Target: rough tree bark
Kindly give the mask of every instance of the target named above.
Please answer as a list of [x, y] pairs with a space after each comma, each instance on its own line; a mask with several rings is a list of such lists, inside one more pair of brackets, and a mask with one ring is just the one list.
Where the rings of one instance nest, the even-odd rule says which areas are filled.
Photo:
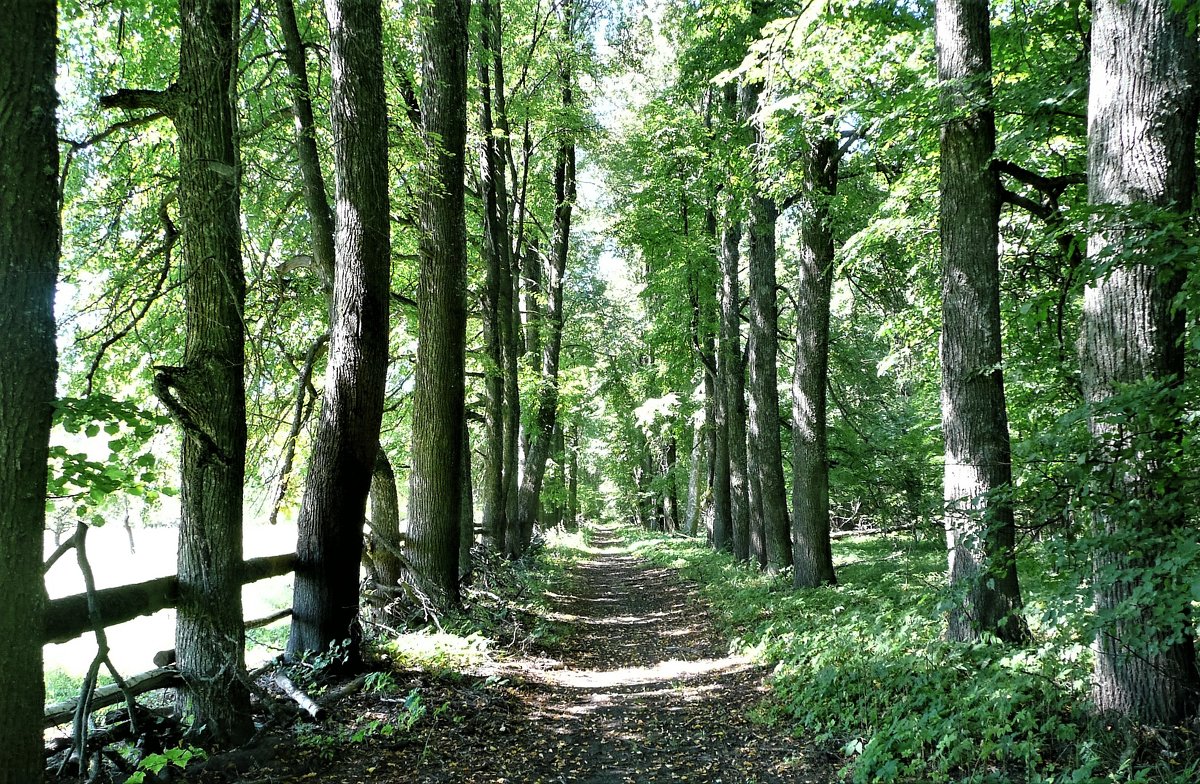
[[[297, 149], [314, 256], [330, 309], [334, 301], [335, 232], [333, 217], [316, 144], [316, 130], [303, 43], [299, 32], [292, 0], [277, 0], [276, 7], [285, 44], [284, 56], [290, 75]], [[399, 517], [394, 476], [390, 462], [381, 445], [377, 455], [368, 498], [372, 511], [371, 535], [380, 541], [363, 543], [370, 551], [365, 559], [373, 580], [388, 588], [394, 588], [401, 576]], [[306, 385], [316, 356], [311, 349], [301, 376], [293, 434], [300, 428], [302, 392]], [[387, 606], [393, 595], [386, 590], [376, 590], [367, 597], [376, 616]], [[343, 584], [349, 579], [345, 574], [321, 573], [320, 578]], [[279, 487], [281, 500], [290, 468], [290, 460], [285, 460]], [[358, 565], [344, 563], [345, 572], [357, 574]], [[294, 448], [294, 437], [288, 445]]]
[[[504, 263], [500, 268], [498, 307], [500, 334], [503, 351], [503, 367], [505, 414], [503, 451], [504, 517], [507, 529], [514, 527], [511, 522], [516, 520], [520, 477], [520, 438], [521, 404], [519, 386], [520, 346], [520, 317], [516, 283], [519, 277], [514, 268], [513, 235], [510, 222], [515, 207], [510, 203], [510, 192], [507, 180], [503, 176], [496, 178], [497, 202], [505, 232], [506, 244]], [[517, 188], [516, 171], [510, 141], [511, 131], [507, 113], [504, 63], [502, 47], [503, 37], [501, 0], [492, 0], [491, 4], [493, 104], [494, 121], [501, 134], [497, 139], [497, 151], [501, 170], [506, 160], [512, 163], [510, 171], [513, 189]], [[507, 552], [507, 530], [506, 537], [497, 542], [497, 547]]]
[[795, 294], [797, 311], [796, 332], [796, 357], [792, 384], [793, 410], [793, 512], [794, 586], [801, 588], [836, 584], [830, 540], [829, 497], [829, 471], [827, 437], [827, 400], [831, 285], [833, 276], [834, 244], [829, 202], [836, 190], [840, 155], [837, 139], [826, 137], [814, 144], [805, 161], [801, 196], [798, 202], [800, 237]]
[[458, 557], [462, 499], [462, 445], [463, 439], [466, 306], [465, 297], [467, 256], [464, 199], [468, 0], [432, 0], [422, 21], [422, 131], [429, 147], [428, 182], [420, 207], [420, 276], [418, 288], [419, 322], [413, 413], [413, 437], [409, 508], [409, 542], [416, 580], [436, 606], [444, 608], [459, 604]]
[[[493, 77], [499, 44], [492, 7], [499, 0], [482, 0], [480, 7], [480, 49], [478, 71], [481, 96], [480, 116], [481, 138], [480, 167], [484, 206], [484, 256], [486, 264], [486, 277], [483, 304], [484, 331], [489, 365], [485, 382], [486, 402], [484, 415], [486, 439], [481, 484], [483, 528], [494, 548], [503, 552], [507, 525], [507, 485], [504, 474], [507, 419], [505, 415], [506, 373], [506, 356], [509, 352], [508, 332], [511, 328], [511, 267], [507, 212], [506, 166], [500, 152], [493, 112]], [[506, 281], [509, 290], [507, 298], [501, 293]]]
[[386, 382], [390, 289], [390, 229], [387, 172], [387, 118], [382, 69], [382, 21], [380, 0], [327, 0], [325, 10], [330, 29], [333, 80], [332, 125], [335, 141], [336, 226], [334, 280], [329, 364], [299, 518], [292, 624], [287, 657], [327, 650], [331, 643], [350, 639], [351, 664], [356, 662], [361, 631], [358, 625], [359, 579], [367, 498], [377, 458]]
[[[793, 558], [792, 540], [787, 509], [787, 493], [782, 462], [777, 365], [778, 343], [778, 318], [776, 268], [776, 227], [779, 211], [774, 200], [757, 188], [750, 194], [747, 221], [750, 316], [749, 393], [750, 401], [749, 434], [757, 460], [758, 503], [761, 507], [761, 525], [767, 571], [775, 573], [791, 565]], [[750, 124], [753, 113], [757, 111], [762, 87], [743, 87], [742, 106], [743, 122]], [[764, 131], [759, 123], [754, 123], [754, 146], [765, 145]]]
[[107, 108], [154, 108], [172, 117], [179, 137], [179, 210], [182, 238], [186, 338], [182, 367], [156, 367], [155, 392], [183, 430], [181, 457], [181, 515], [178, 558], [179, 597], [176, 630], [177, 665], [188, 688], [181, 695], [184, 711], [195, 716], [216, 745], [236, 745], [254, 732], [244, 671], [244, 634], [241, 599], [242, 511], [246, 444], [243, 311], [245, 285], [240, 255], [239, 163], [235, 139], [236, 113], [233, 99], [237, 58], [235, 3], [230, 0], [186, 0], [180, 3], [180, 67], [178, 81], [165, 91], [123, 90], [100, 101]]
[[1014, 553], [1015, 530], [1011, 504], [1000, 496], [1011, 484], [1010, 449], [1002, 371], [998, 257], [998, 221], [1001, 202], [998, 175], [990, 169], [995, 143], [988, 0], [939, 0], [936, 11], [936, 39], [941, 101], [949, 116], [941, 132], [941, 237], [943, 320], [941, 343], [943, 436], [945, 444], [944, 494], [950, 587], [960, 595], [949, 615], [948, 638], [970, 641], [985, 632], [1013, 642], [1026, 638]]
[[[693, 313], [696, 350], [705, 369], [704, 384], [706, 418], [710, 424], [706, 435], [709, 460], [709, 480], [711, 511], [710, 543], [716, 550], [732, 550], [732, 528], [728, 439], [728, 427], [718, 335], [721, 323], [719, 308], [720, 290], [716, 283], [707, 287], [700, 284], [704, 277], [698, 276]], [[705, 233], [712, 252], [706, 255], [706, 261], [713, 267], [712, 278], [720, 281], [720, 249], [718, 245], [718, 221], [716, 210], [710, 207], [705, 213]]]
[[[1196, 713], [1200, 690], [1194, 643], [1186, 606], [1163, 613], [1152, 599], [1131, 615], [1113, 615], [1140, 590], [1158, 598], [1163, 592], [1152, 574], [1162, 542], [1187, 523], [1172, 462], [1184, 426], [1178, 399], [1170, 391], [1182, 381], [1184, 314], [1173, 306], [1187, 261], [1163, 261], [1161, 237], [1152, 248], [1143, 244], [1147, 235], [1192, 207], [1196, 185], [1195, 163], [1200, 62], [1196, 39], [1182, 10], [1173, 10], [1171, 0], [1097, 0], [1093, 16], [1088, 136], [1089, 202], [1101, 212], [1088, 245], [1089, 258], [1098, 272], [1085, 289], [1081, 353], [1082, 387], [1088, 404], [1100, 407], [1129, 384], [1158, 383], [1168, 390], [1149, 433], [1141, 435], [1100, 415], [1089, 422], [1096, 447], [1110, 463], [1105, 498], [1093, 512], [1093, 523], [1100, 540], [1094, 553], [1095, 601], [1101, 624], [1094, 646], [1094, 699], [1098, 708], [1151, 724], [1176, 723]], [[1142, 222], [1132, 208], [1165, 210]]]
[[722, 220], [720, 256], [721, 275], [719, 355], [718, 365], [723, 412], [725, 428], [725, 443], [724, 456], [719, 443], [717, 452], [726, 458], [729, 476], [729, 515], [733, 554], [737, 560], [747, 560], [749, 553], [749, 502], [746, 471], [747, 457], [745, 389], [740, 333], [740, 299], [738, 273], [740, 255], [741, 227], [732, 195], [723, 197], [724, 205]]
[[401, 551], [400, 516], [397, 486], [394, 470], [384, 450], [379, 448], [371, 477], [369, 495], [371, 537], [368, 544], [368, 567], [370, 578], [377, 584], [368, 598], [372, 613], [380, 618], [404, 576], [404, 564], [398, 555]]
[[[718, 256], [720, 273], [717, 394], [720, 395], [724, 426], [724, 448], [718, 443], [718, 457], [724, 459], [729, 475], [729, 517], [732, 552], [736, 560], [747, 560], [749, 553], [750, 500], [748, 491], [745, 386], [745, 369], [741, 348], [739, 268], [742, 234], [739, 195], [727, 187], [720, 195]], [[734, 127], [733, 135], [740, 139], [745, 129], [740, 125], [737, 84], [730, 83], [724, 87], [721, 99], [721, 113], [727, 123]]]
[[42, 547], [46, 498], [48, 449], [57, 370], [53, 305], [60, 245], [55, 75], [56, 16], [54, 3], [13, 0], [2, 3], [4, 23], [0, 27], [0, 91], [5, 106], [0, 112], [0, 259], [0, 366], [7, 370], [0, 374], [0, 547], [5, 567], [0, 572], [0, 641], [0, 784], [27, 784], [43, 779], [42, 708], [44, 700], [41, 636], [29, 631], [42, 628], [46, 597], [42, 575]]

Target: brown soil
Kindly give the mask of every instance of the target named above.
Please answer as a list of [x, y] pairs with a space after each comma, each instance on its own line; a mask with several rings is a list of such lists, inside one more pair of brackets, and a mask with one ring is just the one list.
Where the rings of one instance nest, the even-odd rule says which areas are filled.
[[831, 763], [782, 730], [754, 722], [750, 716], [765, 694], [764, 671], [745, 658], [732, 656], [693, 586], [631, 554], [610, 532], [601, 531], [593, 540], [593, 557], [572, 567], [560, 593], [549, 593], [554, 616], [568, 634], [540, 651], [506, 661], [489, 676], [435, 677], [423, 673], [397, 676], [401, 691], [389, 697], [362, 693], [334, 707], [330, 720], [347, 725], [378, 719], [385, 725], [401, 715], [404, 692], [418, 685], [427, 714], [409, 731], [384, 737], [377, 733], [356, 741], [330, 732], [324, 745], [296, 746], [294, 734], [277, 736], [270, 747], [238, 760], [238, 772], [221, 773], [221, 759], [192, 780], [206, 782], [312, 782], [548, 784], [636, 784], [666, 782], [708, 782], [727, 784], [765, 784], [830, 781], [834, 777]]

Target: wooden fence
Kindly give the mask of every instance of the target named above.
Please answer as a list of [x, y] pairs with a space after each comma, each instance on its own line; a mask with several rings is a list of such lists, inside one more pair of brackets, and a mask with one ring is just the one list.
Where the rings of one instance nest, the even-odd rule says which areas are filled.
[[[139, 583], [94, 591], [95, 606], [105, 628], [176, 606], [179, 596], [179, 581], [176, 574]], [[49, 601], [43, 631], [43, 644], [66, 642], [94, 630], [89, 613], [89, 598], [86, 592]], [[294, 572], [296, 564], [295, 553], [251, 559], [244, 562], [241, 581], [243, 585]], [[161, 667], [125, 679], [132, 695], [180, 684], [179, 676], [173, 667]], [[45, 707], [44, 726], [49, 727], [69, 721], [74, 713], [77, 699]], [[123, 700], [123, 695], [115, 685], [97, 688], [91, 702], [92, 709], [115, 704]], [[290, 610], [284, 610], [262, 619], [247, 622], [248, 629], [282, 619], [290, 614]]]

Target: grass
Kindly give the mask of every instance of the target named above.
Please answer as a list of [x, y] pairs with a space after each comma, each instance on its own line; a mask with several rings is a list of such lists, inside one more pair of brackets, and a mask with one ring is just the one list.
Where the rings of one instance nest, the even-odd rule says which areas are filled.
[[439, 618], [440, 628], [426, 627], [412, 629], [376, 642], [379, 652], [402, 668], [419, 669], [442, 675], [486, 669], [487, 664], [506, 655], [506, 648], [522, 648], [533, 642], [552, 643], [567, 631], [566, 625], [549, 617], [546, 593], [552, 585], [561, 590], [569, 565], [589, 556], [582, 533], [549, 531], [541, 543], [535, 543], [530, 552], [515, 562], [492, 555], [476, 569], [473, 582], [464, 593], [464, 610]]
[[1193, 782], [1200, 779], [1200, 759], [1187, 736], [1164, 737], [1100, 722], [1086, 709], [1091, 657], [1073, 613], [1061, 611], [1078, 600], [1049, 567], [1050, 557], [1035, 547], [1021, 569], [1029, 607], [1036, 642], [1024, 650], [984, 643], [972, 645], [944, 642], [944, 544], [938, 539], [886, 536], [844, 539], [833, 543], [840, 586], [794, 592], [788, 576], [767, 577], [696, 541], [662, 537], [629, 528], [638, 553], [699, 583], [735, 648], [753, 652], [773, 668], [773, 697], [757, 712], [761, 719], [842, 756], [842, 780], [857, 782], [1035, 782], [1045, 784], [1076, 782]]

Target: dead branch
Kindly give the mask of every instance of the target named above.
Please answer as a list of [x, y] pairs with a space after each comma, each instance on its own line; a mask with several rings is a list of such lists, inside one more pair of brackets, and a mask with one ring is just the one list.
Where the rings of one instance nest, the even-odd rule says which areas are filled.
[[277, 673], [274, 679], [277, 686], [315, 721], [322, 721], [326, 712], [301, 690], [284, 673]]

